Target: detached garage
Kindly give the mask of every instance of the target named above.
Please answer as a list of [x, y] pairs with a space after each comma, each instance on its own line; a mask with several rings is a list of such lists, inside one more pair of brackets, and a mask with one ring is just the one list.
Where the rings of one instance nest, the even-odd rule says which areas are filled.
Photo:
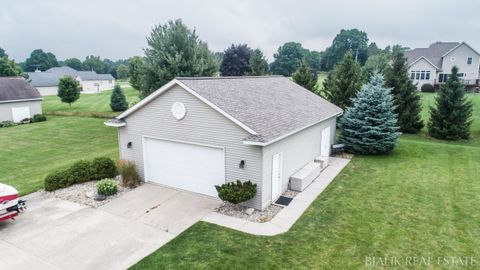
[[330, 151], [330, 144], [334, 142], [335, 136], [336, 118], [343, 113], [341, 109], [288, 79], [280, 76], [259, 77], [176, 78], [114, 119], [105, 122], [106, 125], [118, 128], [120, 155], [122, 159], [131, 160], [136, 163], [142, 178], [148, 182], [216, 197], [217, 193], [214, 186], [232, 181], [251, 181], [257, 184], [257, 196], [244, 204], [259, 209], [263, 209], [277, 200], [280, 195], [290, 187], [291, 177], [310, 165], [317, 159], [323, 157], [328, 158]]
[[33, 115], [42, 113], [41, 103], [42, 99], [39, 92], [34, 88], [22, 77], [0, 77], [0, 121], [7, 121], [20, 122], [24, 119], [33, 117]]

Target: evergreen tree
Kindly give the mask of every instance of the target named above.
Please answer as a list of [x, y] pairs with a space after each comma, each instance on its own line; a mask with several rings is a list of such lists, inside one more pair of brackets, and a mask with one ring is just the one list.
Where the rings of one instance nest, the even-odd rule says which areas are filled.
[[315, 90], [315, 86], [317, 82], [317, 75], [312, 72], [305, 61], [302, 61], [301, 65], [293, 75], [292, 77], [293, 79], [296, 83], [313, 92], [317, 92]]
[[388, 88], [391, 88], [391, 92], [395, 99], [396, 111], [398, 115], [398, 123], [401, 132], [408, 133], [418, 133], [424, 126], [421, 116], [421, 98], [409, 75], [408, 70], [407, 60], [402, 52], [398, 51], [393, 56], [393, 62], [391, 66], [387, 67], [385, 74], [385, 83]]
[[354, 60], [351, 52], [347, 52], [341, 61], [334, 69], [330, 79], [324, 85], [324, 94], [331, 102], [344, 109], [352, 105], [352, 99], [361, 88], [363, 79], [362, 72], [360, 65]]
[[251, 72], [250, 64], [250, 60], [253, 52], [252, 49], [245, 44], [238, 45], [233, 45], [225, 50], [221, 64], [219, 70], [222, 76], [242, 76], [247, 74]]
[[396, 145], [396, 141], [400, 135], [398, 131], [394, 100], [388, 89], [384, 88], [384, 84], [383, 77], [379, 74], [374, 74], [368, 84], [364, 85], [354, 100], [353, 107], [348, 108], [342, 118], [340, 125], [341, 134], [340, 137], [340, 142], [344, 144], [347, 151], [358, 154], [385, 154], [391, 152]]
[[140, 89], [142, 80], [141, 78], [144, 71], [144, 66], [145, 66], [143, 58], [139, 56], [135, 56], [131, 58], [130, 58], [128, 62], [128, 66], [129, 82], [132, 87], [138, 90]]
[[195, 31], [190, 30], [180, 19], [174, 21], [170, 21], [163, 25], [156, 25], [147, 39], [148, 47], [144, 50], [145, 54], [145, 64], [143, 69], [141, 86], [140, 88], [141, 96], [144, 97], [148, 95], [176, 77], [211, 76], [216, 73], [218, 67], [212, 54], [208, 48], [207, 44], [199, 39]]
[[58, 88], [58, 95], [63, 103], [68, 103], [70, 108], [71, 108], [71, 104], [78, 100], [80, 96], [80, 92], [81, 88], [79, 82], [74, 78], [70, 76], [64, 76], [66, 77], [62, 77], [59, 81]]
[[435, 107], [430, 107], [430, 119], [428, 123], [428, 131], [431, 136], [440, 139], [451, 140], [468, 139], [470, 135], [470, 129], [473, 106], [472, 102], [468, 100], [465, 95], [465, 89], [458, 77], [458, 69], [455, 65], [452, 69], [447, 81], [440, 89], [435, 101]]
[[112, 92], [110, 104], [111, 109], [115, 112], [124, 111], [128, 108], [128, 104], [126, 100], [125, 96], [119, 84], [116, 84]]
[[260, 76], [265, 75], [268, 73], [268, 65], [267, 61], [264, 56], [262, 51], [259, 49], [255, 49], [257, 50], [254, 50], [250, 59], [250, 66], [251, 70], [250, 75], [256, 76]]

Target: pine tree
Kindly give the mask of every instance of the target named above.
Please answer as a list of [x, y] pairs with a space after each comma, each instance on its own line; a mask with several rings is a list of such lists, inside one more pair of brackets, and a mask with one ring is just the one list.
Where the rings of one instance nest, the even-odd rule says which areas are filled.
[[440, 139], [451, 140], [468, 139], [470, 135], [470, 129], [473, 106], [472, 102], [468, 100], [465, 95], [465, 89], [458, 77], [458, 68], [454, 66], [452, 69], [447, 81], [440, 89], [435, 100], [435, 107], [430, 107], [430, 119], [428, 123], [428, 131], [431, 136]]
[[268, 73], [268, 64], [261, 50], [259, 49], [255, 49], [257, 50], [254, 50], [252, 55], [250, 59], [250, 66], [251, 70], [250, 75], [256, 76], [260, 76], [265, 75]]
[[116, 84], [113, 90], [111, 97], [110, 108], [115, 112], [123, 111], [127, 109], [128, 108], [128, 104], [126, 100], [125, 96], [119, 84]]
[[292, 77], [293, 79], [296, 83], [313, 92], [315, 92], [315, 86], [317, 82], [317, 75], [312, 72], [305, 61], [302, 61], [301, 65], [300, 66], [293, 75]]
[[354, 59], [351, 52], [347, 52], [341, 62], [336, 65], [331, 76], [331, 80], [328, 80], [328, 84], [325, 84], [324, 93], [331, 102], [343, 109], [352, 106], [352, 99], [361, 88], [363, 79], [362, 75], [362, 71], [360, 66]]
[[402, 52], [400, 51], [394, 54], [392, 65], [387, 68], [385, 76], [385, 85], [389, 88], [391, 88], [391, 94], [394, 96], [396, 108], [396, 112], [398, 115], [398, 124], [401, 132], [408, 133], [418, 133], [424, 126], [421, 116], [421, 98], [409, 75], [408, 71], [407, 60]]
[[397, 116], [395, 112], [394, 100], [388, 89], [384, 88], [384, 84], [383, 77], [379, 74], [374, 74], [368, 84], [364, 85], [354, 100], [353, 107], [348, 108], [342, 118], [340, 125], [341, 134], [340, 137], [340, 142], [344, 144], [347, 151], [357, 154], [385, 154], [391, 152], [396, 145], [396, 141], [400, 135], [397, 124]]

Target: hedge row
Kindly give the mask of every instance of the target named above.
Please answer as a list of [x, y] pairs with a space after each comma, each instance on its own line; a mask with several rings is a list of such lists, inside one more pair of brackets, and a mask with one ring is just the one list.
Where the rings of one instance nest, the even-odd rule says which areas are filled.
[[117, 167], [112, 159], [105, 157], [99, 157], [90, 161], [82, 160], [75, 163], [69, 168], [65, 170], [62, 170], [52, 173], [46, 177], [44, 182], [45, 190], [52, 191], [70, 186], [74, 184], [81, 183], [94, 180], [98, 180], [106, 178], [114, 178], [117, 174]]

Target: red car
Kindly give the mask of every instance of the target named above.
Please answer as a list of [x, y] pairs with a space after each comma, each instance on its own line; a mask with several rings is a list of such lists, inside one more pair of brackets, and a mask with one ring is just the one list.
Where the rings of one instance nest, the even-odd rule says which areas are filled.
[[25, 200], [19, 199], [18, 192], [16, 189], [10, 186], [0, 183], [0, 222], [10, 219], [12, 219], [25, 209]]

